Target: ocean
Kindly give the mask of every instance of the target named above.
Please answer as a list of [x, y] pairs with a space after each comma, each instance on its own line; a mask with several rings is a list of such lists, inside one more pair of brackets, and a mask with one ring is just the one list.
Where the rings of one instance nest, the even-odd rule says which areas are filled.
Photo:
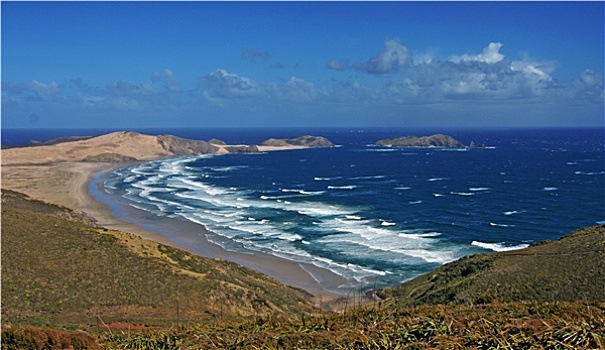
[[[339, 291], [361, 286], [369, 288], [396, 285], [466, 255], [524, 248], [534, 242], [558, 238], [578, 228], [605, 223], [605, 198], [604, 129], [458, 129], [444, 130], [378, 129], [286, 129], [139, 130], [151, 134], [168, 133], [195, 139], [219, 138], [231, 144], [256, 144], [269, 137], [293, 137], [309, 134], [324, 136], [337, 145], [331, 148], [304, 149], [248, 154], [190, 156], [148, 162], [116, 170], [99, 180], [106, 195], [118, 198], [136, 212], [162, 220], [182, 220], [202, 225], [211, 231], [205, 238], [227, 250], [248, 253], [260, 252], [328, 269], [348, 280]], [[373, 146], [378, 139], [412, 134], [427, 135], [435, 132], [446, 133], [468, 145], [471, 141], [486, 147], [458, 149], [438, 148], [394, 148]]]

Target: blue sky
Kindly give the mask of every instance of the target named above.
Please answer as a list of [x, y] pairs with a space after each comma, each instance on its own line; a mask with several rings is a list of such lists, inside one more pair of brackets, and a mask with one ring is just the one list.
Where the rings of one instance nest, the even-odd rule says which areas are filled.
[[469, 126], [473, 127], [604, 126], [604, 2], [124, 2], [2, 2], [2, 128], [68, 128], [215, 127], [270, 127]]

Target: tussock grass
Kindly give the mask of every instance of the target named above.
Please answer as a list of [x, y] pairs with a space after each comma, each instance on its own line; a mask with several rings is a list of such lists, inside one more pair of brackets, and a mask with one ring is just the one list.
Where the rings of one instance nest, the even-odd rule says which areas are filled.
[[299, 292], [257, 272], [223, 260], [198, 257], [175, 248], [138, 240], [126, 234], [93, 226], [82, 220], [70, 220], [78, 215], [67, 209], [32, 200], [16, 193], [2, 191], [2, 322], [17, 325], [96, 327], [99, 323], [124, 322], [143, 324], [173, 324], [205, 320], [236, 318], [275, 313], [298, 313], [312, 310], [312, 306]]
[[125, 334], [107, 334], [99, 338], [99, 342], [105, 349], [119, 349], [136, 344], [155, 344], [151, 349], [455, 349], [463, 348], [480, 349], [597, 349], [605, 347], [605, 304], [577, 302], [562, 302], [558, 303], [519, 303], [493, 304], [476, 307], [465, 305], [450, 307], [435, 305], [400, 309], [387, 307], [375, 308], [356, 308], [347, 313], [326, 313], [313, 316], [255, 318], [245, 322], [230, 324], [199, 324], [180, 331], [136, 332]]
[[400, 286], [385, 289], [377, 293], [380, 297], [396, 299], [399, 306], [409, 306], [422, 304], [457, 303], [470, 303], [481, 304], [496, 301], [504, 302], [523, 301], [568, 301], [581, 300], [605, 302], [605, 224], [581, 229], [573, 232], [556, 241], [542, 242], [521, 250], [468, 256], [439, 268], [430, 273], [418, 277]]
[[[311, 307], [302, 294], [252, 270], [218, 259], [204, 259], [174, 248], [156, 244], [127, 234], [94, 226], [90, 221], [64, 208], [35, 201], [17, 193], [2, 191], [2, 349], [66, 349], [215, 349], [521, 349], [605, 349], [605, 324], [604, 265], [605, 226], [600, 226], [579, 230], [559, 240], [535, 245], [525, 250], [467, 257], [400, 286], [370, 293], [376, 299], [363, 305], [361, 292], [339, 312], [321, 312]], [[110, 329], [102, 326], [114, 322], [145, 325], [145, 329]]]

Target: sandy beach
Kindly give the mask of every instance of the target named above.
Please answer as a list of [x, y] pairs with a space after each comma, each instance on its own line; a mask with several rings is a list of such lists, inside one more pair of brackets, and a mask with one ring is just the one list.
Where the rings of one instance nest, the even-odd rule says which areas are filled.
[[[327, 270], [308, 264], [302, 264], [273, 256], [256, 252], [247, 254], [228, 251], [215, 244], [208, 242], [205, 238], [207, 231], [203, 226], [182, 220], [174, 221], [145, 217], [133, 209], [115, 202], [99, 188], [99, 181], [94, 182], [92, 178], [99, 178], [111, 170], [126, 166], [126, 163], [97, 163], [66, 161], [48, 156], [48, 150], [41, 147], [30, 147], [26, 148], [2, 150], [2, 188], [24, 193], [33, 198], [67, 207], [85, 214], [100, 226], [133, 234], [152, 241], [180, 248], [205, 257], [225, 259], [262, 272], [287, 285], [302, 289], [325, 301], [342, 295], [333, 291], [341, 284], [346, 283], [345, 279]], [[43, 157], [36, 157], [36, 148], [41, 149]], [[61, 154], [65, 154], [66, 150], [62, 149]]]

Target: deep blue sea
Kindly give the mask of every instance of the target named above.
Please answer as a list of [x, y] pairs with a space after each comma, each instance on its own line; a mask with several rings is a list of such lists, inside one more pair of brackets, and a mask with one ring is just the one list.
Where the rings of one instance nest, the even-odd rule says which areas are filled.
[[[113, 172], [104, 183], [105, 192], [125, 199], [132, 207], [154, 216], [185, 220], [203, 225], [212, 231], [208, 239], [226, 249], [236, 251], [258, 251], [325, 268], [345, 277], [349, 282], [341, 288], [363, 285], [372, 287], [397, 284], [468, 254], [523, 248], [536, 241], [558, 238], [576, 229], [605, 222], [605, 194], [604, 129], [587, 129], [414, 130], [408, 129], [286, 129], [140, 130], [149, 133], [169, 133], [196, 139], [220, 138], [231, 144], [257, 144], [268, 137], [293, 137], [309, 134], [325, 136], [338, 146], [329, 148], [277, 151], [255, 154], [212, 155], [176, 158], [140, 164]], [[472, 141], [487, 147], [470, 149], [377, 147], [373, 145], [378, 139], [413, 134], [428, 135], [437, 132], [446, 133], [468, 145]], [[3, 143], [9, 143], [3, 132]]]

